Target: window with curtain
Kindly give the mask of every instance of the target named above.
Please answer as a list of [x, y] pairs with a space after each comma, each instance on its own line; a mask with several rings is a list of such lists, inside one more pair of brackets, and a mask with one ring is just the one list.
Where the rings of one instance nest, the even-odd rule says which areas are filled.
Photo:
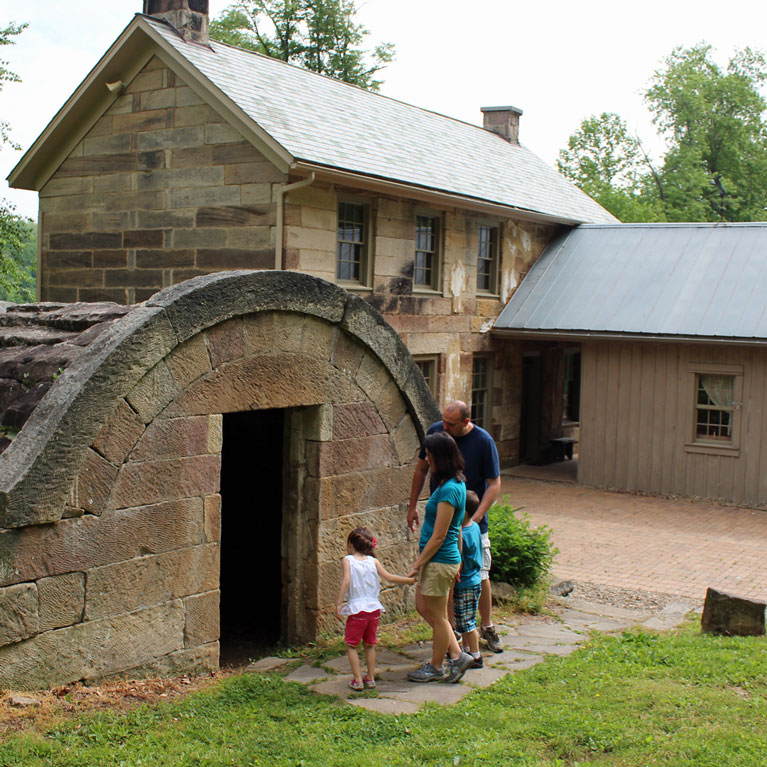
[[696, 414], [695, 433], [696, 441], [702, 441], [731, 442], [733, 437], [732, 429], [735, 406], [735, 375], [706, 374], [700, 373], [696, 375]]

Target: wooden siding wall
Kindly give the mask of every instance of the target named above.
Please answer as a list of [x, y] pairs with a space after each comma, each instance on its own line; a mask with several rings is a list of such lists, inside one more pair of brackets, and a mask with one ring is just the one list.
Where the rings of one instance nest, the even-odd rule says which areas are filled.
[[[660, 344], [645, 342], [589, 342], [583, 344], [579, 481], [599, 487], [718, 499], [745, 505], [767, 505], [767, 473], [763, 470], [767, 451], [767, 350], [749, 347]], [[689, 367], [699, 363], [743, 366], [742, 410], [739, 421], [739, 450], [737, 454], [721, 455], [692, 452], [685, 446], [692, 441], [692, 415], [694, 407], [694, 376]]]

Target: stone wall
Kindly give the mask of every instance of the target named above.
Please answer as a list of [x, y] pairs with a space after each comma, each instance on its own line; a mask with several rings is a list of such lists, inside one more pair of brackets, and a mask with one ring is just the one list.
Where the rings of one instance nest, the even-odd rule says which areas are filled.
[[[85, 424], [69, 432], [69, 465], [59, 460], [60, 469], [73, 472], [56, 521], [55, 509], [40, 511], [41, 524], [16, 523], [8, 490], [1, 499], [8, 527], [0, 532], [0, 685], [31, 688], [123, 673], [165, 673], [218, 667], [221, 531], [234, 512], [220, 496], [222, 413], [275, 408], [285, 409], [288, 463], [283, 504], [285, 641], [305, 640], [337, 625], [334, 613], [346, 537], [353, 527], [364, 523], [376, 532], [381, 559], [394, 571], [404, 571], [415, 555], [415, 541], [404, 524], [413, 462], [419, 446], [420, 423], [434, 416], [434, 405], [397, 335], [362, 301], [309, 277], [274, 272], [206, 278], [199, 287], [156, 297], [180, 340], [112, 402], [107, 418], [88, 443], [78, 448], [73, 442], [91, 430]], [[145, 345], [131, 346], [119, 327], [131, 317], [117, 321], [96, 346], [109, 345], [110, 332], [127, 350], [119, 362], [104, 361], [105, 377], [95, 370], [83, 385], [78, 373], [88, 367], [85, 352], [54, 383], [50, 394], [72, 391], [65, 401], [75, 403], [77, 386], [90, 406], [79, 420], [90, 418], [100, 389], [108, 394], [125, 367], [140, 366]], [[45, 442], [33, 451], [49, 413], [37, 413], [0, 458], [0, 475], [26, 451], [45, 453]], [[397, 588], [384, 592], [385, 603], [395, 609], [412, 604], [412, 590]]]
[[273, 184], [286, 181], [282, 174], [211, 109], [178, 76], [154, 57], [88, 132], [40, 191], [41, 245], [41, 298], [54, 301], [114, 301], [123, 305], [142, 301], [163, 287], [218, 270], [274, 267], [274, 223]]

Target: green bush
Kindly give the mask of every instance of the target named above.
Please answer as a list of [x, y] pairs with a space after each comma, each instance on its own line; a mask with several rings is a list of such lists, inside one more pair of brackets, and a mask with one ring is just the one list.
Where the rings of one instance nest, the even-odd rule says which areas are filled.
[[552, 546], [551, 540], [552, 530], [546, 526], [532, 528], [527, 514], [520, 514], [509, 503], [508, 497], [504, 497], [503, 502], [494, 504], [488, 511], [491, 533], [492, 579], [508, 583], [516, 587], [530, 587], [540, 582], [547, 574], [558, 550]]

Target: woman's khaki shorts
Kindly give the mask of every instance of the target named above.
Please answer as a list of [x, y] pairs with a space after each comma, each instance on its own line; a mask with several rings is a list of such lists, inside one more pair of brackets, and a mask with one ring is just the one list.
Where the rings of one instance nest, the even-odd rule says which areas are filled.
[[457, 574], [459, 569], [459, 563], [452, 564], [440, 563], [436, 563], [430, 561], [420, 569], [419, 578], [419, 585], [421, 593], [426, 596], [447, 597]]

